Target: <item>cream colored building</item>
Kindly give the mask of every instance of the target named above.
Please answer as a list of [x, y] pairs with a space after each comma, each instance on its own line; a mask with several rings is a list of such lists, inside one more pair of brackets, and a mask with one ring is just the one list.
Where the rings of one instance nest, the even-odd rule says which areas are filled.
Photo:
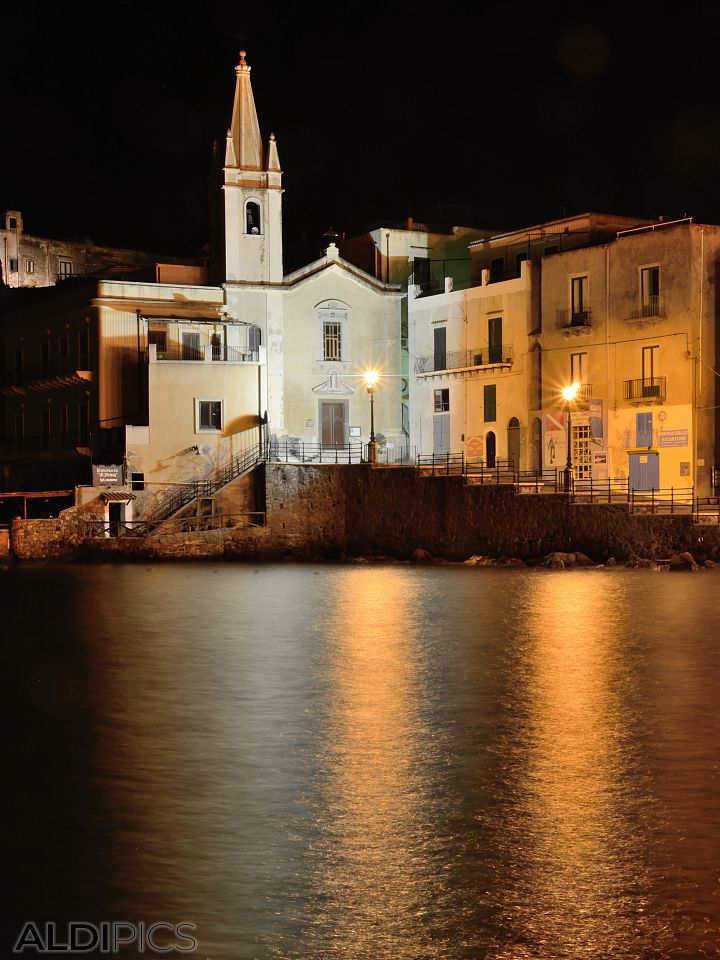
[[76, 279], [51, 290], [11, 290], [4, 316], [4, 368], [2, 374], [2, 467], [4, 489], [51, 489], [90, 481], [90, 466], [122, 463], [142, 502], [153, 486], [210, 479], [247, 447], [272, 438], [277, 450], [284, 437], [303, 442], [308, 456], [354, 443], [357, 459], [370, 436], [370, 404], [362, 373], [372, 368], [381, 374], [375, 397], [375, 428], [390, 447], [402, 443], [400, 326], [402, 293], [398, 285], [385, 283], [341, 258], [333, 244], [321, 259], [285, 277], [282, 268], [282, 176], [274, 135], [263, 149], [247, 63], [241, 53], [224, 165], [226, 281], [220, 286], [204, 286], [184, 267], [167, 268], [156, 277], [170, 282], [136, 283]]
[[[508, 459], [522, 470], [562, 470], [567, 462], [568, 413], [570, 417], [573, 471], [576, 478], [627, 482], [635, 490], [694, 488], [698, 496], [710, 495], [716, 485], [718, 384], [715, 264], [720, 240], [720, 227], [694, 224], [689, 220], [651, 223], [588, 213], [471, 244], [471, 254], [477, 258], [478, 286], [433, 296], [410, 296], [410, 352], [416, 370], [411, 381], [411, 443], [424, 453], [460, 453], [489, 462]], [[569, 409], [561, 397], [562, 387], [578, 382], [579, 396]], [[517, 254], [529, 247], [531, 256]]]

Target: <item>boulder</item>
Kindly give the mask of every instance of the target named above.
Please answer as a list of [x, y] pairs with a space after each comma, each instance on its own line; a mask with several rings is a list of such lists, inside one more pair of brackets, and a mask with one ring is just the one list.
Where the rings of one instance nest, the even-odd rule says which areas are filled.
[[581, 552], [575, 551], [574, 555], [575, 559], [575, 564], [578, 566], [594, 566], [594, 563], [588, 556]]
[[672, 555], [669, 562], [669, 568], [671, 572], [678, 571], [685, 571], [694, 572], [698, 571], [699, 567], [690, 553], [686, 551], [681, 553]]
[[420, 548], [416, 548], [413, 552], [411, 558], [413, 562], [418, 563], [428, 563], [432, 562], [433, 558], [431, 554], [427, 550]]

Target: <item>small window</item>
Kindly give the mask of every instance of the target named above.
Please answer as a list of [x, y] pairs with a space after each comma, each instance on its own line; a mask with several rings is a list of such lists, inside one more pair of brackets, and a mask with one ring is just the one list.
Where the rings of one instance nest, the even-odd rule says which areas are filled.
[[148, 344], [156, 344], [156, 354], [159, 359], [167, 353], [167, 331], [165, 327], [160, 328], [150, 328], [148, 332]]
[[72, 262], [64, 260], [58, 260], [58, 273], [61, 277], [65, 277], [73, 275], [73, 267]]
[[18, 258], [9, 257], [8, 260], [8, 266], [9, 272], [15, 273], [18, 272]]
[[449, 412], [450, 403], [449, 400], [449, 388], [445, 388], [443, 389], [438, 389], [434, 390], [434, 413]]
[[571, 325], [576, 326], [580, 326], [587, 325], [589, 319], [588, 276], [579, 276], [571, 279]]
[[223, 426], [222, 421], [222, 400], [198, 400], [196, 403], [196, 421], [197, 425], [196, 432], [205, 431], [221, 431]]
[[35, 263], [34, 259], [27, 259], [27, 257], [24, 261], [24, 268], [26, 274], [35, 274]]
[[642, 268], [640, 272], [640, 291], [642, 312], [643, 316], [656, 316], [659, 312], [660, 288], [660, 268], [657, 266]]
[[134, 491], [144, 491], [144, 473], [140, 472], [133, 472], [131, 475], [131, 489]]
[[484, 422], [495, 422], [497, 418], [496, 413], [496, 385], [485, 385], [483, 389], [483, 416]]
[[261, 209], [259, 203], [255, 201], [247, 201], [245, 207], [246, 229], [246, 234], [257, 235], [262, 234]]
[[571, 383], [577, 383], [581, 385], [586, 385], [587, 369], [587, 352], [581, 353], [571, 353], [570, 360], [571, 369], [570, 374]]
[[341, 321], [323, 321], [323, 359], [327, 361], [339, 361], [342, 359], [341, 348]]
[[504, 278], [505, 267], [504, 258], [496, 258], [491, 261], [490, 268], [490, 283], [502, 281]]
[[50, 449], [50, 436], [51, 432], [50, 419], [50, 408], [42, 409], [41, 422], [41, 436], [42, 448], [45, 452]]
[[17, 228], [17, 219], [14, 217], [9, 217], [8, 220], [8, 229], [12, 230]]

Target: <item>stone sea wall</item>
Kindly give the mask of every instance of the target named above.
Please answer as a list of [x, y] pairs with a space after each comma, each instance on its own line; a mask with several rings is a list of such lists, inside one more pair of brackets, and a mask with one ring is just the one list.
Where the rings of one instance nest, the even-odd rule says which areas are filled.
[[634, 556], [661, 559], [687, 551], [699, 560], [720, 560], [720, 526], [696, 526], [688, 516], [630, 515], [626, 504], [572, 505], [564, 494], [516, 494], [511, 486], [465, 485], [462, 477], [424, 477], [411, 468], [371, 468], [367, 466], [322, 466], [268, 463], [256, 473], [255, 481], [265, 492], [255, 496], [244, 477], [224, 489], [223, 512], [230, 514], [253, 506], [266, 508], [267, 520], [265, 527], [226, 527], [201, 533], [161, 533], [146, 538], [89, 539], [85, 518], [92, 504], [65, 511], [55, 520], [13, 520], [10, 548], [17, 559], [192, 559], [205, 558], [271, 559], [289, 556], [301, 559], [380, 555], [408, 559], [417, 551], [451, 560], [464, 560], [471, 556], [538, 558], [554, 552], [580, 551], [598, 562], [613, 557], [622, 561]]

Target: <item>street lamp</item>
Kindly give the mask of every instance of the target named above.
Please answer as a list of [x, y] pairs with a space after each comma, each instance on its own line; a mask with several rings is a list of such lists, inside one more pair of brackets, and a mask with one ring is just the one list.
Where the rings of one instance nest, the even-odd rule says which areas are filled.
[[567, 416], [567, 456], [566, 465], [563, 476], [563, 488], [565, 493], [570, 493], [572, 489], [573, 477], [572, 456], [571, 415], [572, 403], [577, 397], [580, 387], [579, 383], [575, 382], [570, 385], [562, 388], [562, 396], [566, 402]]
[[370, 439], [368, 445], [368, 462], [372, 464], [377, 463], [378, 453], [378, 445], [375, 438], [374, 425], [374, 396], [379, 376], [377, 372], [373, 370], [369, 370], [364, 374], [367, 391], [370, 397]]

